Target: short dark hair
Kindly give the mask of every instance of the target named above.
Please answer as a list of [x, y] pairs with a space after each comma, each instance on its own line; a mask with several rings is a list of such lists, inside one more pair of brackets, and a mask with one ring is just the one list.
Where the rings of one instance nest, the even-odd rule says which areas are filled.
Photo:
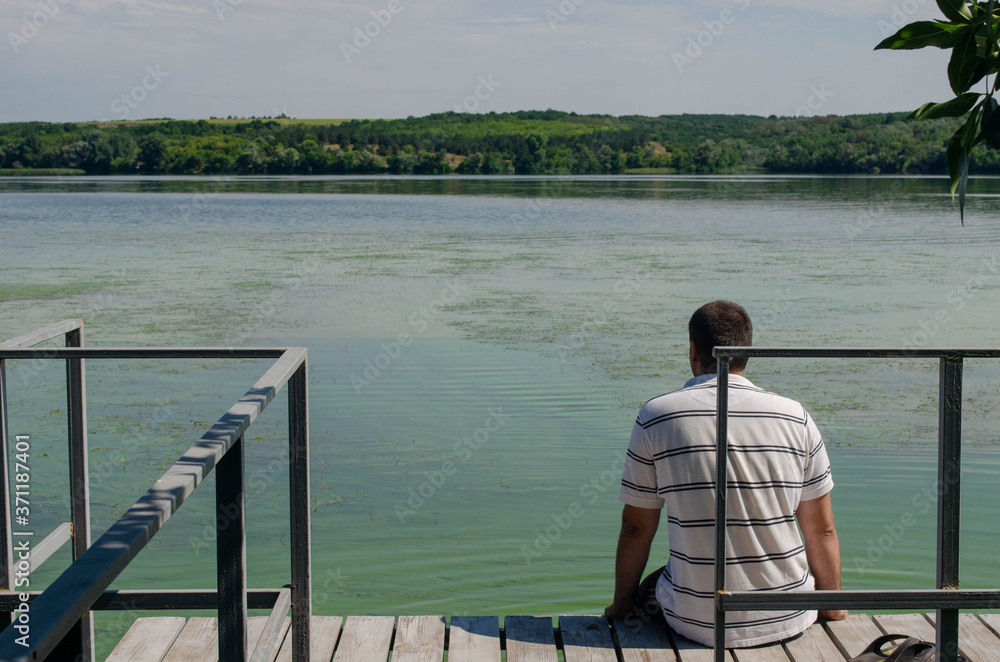
[[[718, 300], [704, 305], [693, 314], [689, 322], [689, 334], [696, 347], [699, 361], [703, 370], [710, 371], [716, 367], [716, 360], [712, 355], [712, 349], [717, 346], [752, 346], [753, 325], [746, 310], [738, 304], [723, 300]], [[742, 371], [747, 363], [748, 358], [735, 358], [730, 361], [730, 369]]]

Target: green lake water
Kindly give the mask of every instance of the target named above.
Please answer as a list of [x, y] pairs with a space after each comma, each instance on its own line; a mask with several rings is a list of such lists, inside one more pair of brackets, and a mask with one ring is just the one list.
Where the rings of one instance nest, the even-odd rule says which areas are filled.
[[[719, 297], [741, 301], [755, 320], [757, 345], [860, 346], [1000, 346], [999, 179], [974, 179], [964, 227], [941, 178], [849, 177], [384, 178], [97, 178], [0, 180], [0, 339], [62, 319], [83, 317], [90, 346], [304, 345], [309, 348], [315, 614], [512, 614], [599, 613], [610, 600], [619, 512], [620, 459], [638, 406], [686, 381], [686, 320], [699, 304]], [[830, 449], [846, 588], [928, 588], [935, 584], [937, 369], [935, 361], [793, 361], [751, 361], [747, 376], [758, 385], [799, 398], [816, 418]], [[266, 361], [89, 361], [87, 367], [95, 540], [267, 368]], [[997, 477], [1000, 472], [1000, 364], [975, 359], [965, 368], [962, 569], [963, 587], [995, 587]], [[33, 523], [41, 534], [67, 518], [63, 370], [56, 362], [8, 364], [11, 433], [32, 436]], [[249, 585], [270, 588], [288, 582], [286, 417], [279, 397], [247, 435]], [[214, 588], [213, 487], [207, 483], [177, 514], [112, 587]], [[136, 614], [100, 614], [98, 651], [106, 652]], [[42, 588], [69, 563], [65, 549], [34, 574], [31, 587]], [[649, 564], [665, 562], [668, 546], [664, 529]]]

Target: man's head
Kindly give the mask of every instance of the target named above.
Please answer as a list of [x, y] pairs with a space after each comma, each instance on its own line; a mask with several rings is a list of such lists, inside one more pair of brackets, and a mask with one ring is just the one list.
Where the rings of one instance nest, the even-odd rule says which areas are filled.
[[[704, 305], [693, 314], [689, 322], [689, 334], [691, 342], [692, 370], [697, 374], [716, 372], [716, 361], [712, 354], [713, 346], [752, 346], [752, 325], [749, 315], [743, 307], [730, 301], [719, 300]], [[730, 361], [730, 370], [735, 373], [742, 373], [747, 363], [747, 358], [735, 358]]]

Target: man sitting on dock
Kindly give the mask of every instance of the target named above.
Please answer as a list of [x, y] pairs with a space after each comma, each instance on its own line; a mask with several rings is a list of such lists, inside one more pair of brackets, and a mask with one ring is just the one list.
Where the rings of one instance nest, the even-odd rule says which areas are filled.
[[[640, 610], [650, 615], [660, 611], [673, 631], [705, 646], [713, 644], [714, 600], [716, 397], [716, 363], [711, 350], [716, 346], [751, 346], [753, 326], [745, 309], [729, 301], [716, 301], [700, 307], [689, 321], [691, 378], [682, 389], [649, 400], [639, 412], [630, 439], [619, 498], [625, 503], [617, 550], [614, 601], [604, 610], [607, 618], [626, 618]], [[742, 375], [748, 359], [735, 358], [730, 366], [727, 588], [733, 590], [834, 590], [840, 588], [840, 552], [830, 497], [833, 482], [824, 442], [813, 420], [799, 402], [759, 389]], [[727, 612], [726, 647], [748, 647], [779, 641], [800, 634], [817, 619], [817, 611]], [[639, 585], [664, 506], [668, 513], [670, 554], [668, 562]], [[835, 621], [847, 617], [847, 611], [823, 611], [818, 615]]]

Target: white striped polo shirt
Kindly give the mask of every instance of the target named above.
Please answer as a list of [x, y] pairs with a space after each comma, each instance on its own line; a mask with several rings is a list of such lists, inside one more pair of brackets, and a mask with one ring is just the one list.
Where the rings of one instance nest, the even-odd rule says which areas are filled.
[[[729, 425], [727, 580], [727, 590], [813, 590], [814, 584], [794, 515], [800, 501], [821, 497], [833, 488], [829, 462], [821, 435], [812, 419], [798, 402], [757, 388], [747, 379], [730, 374]], [[692, 379], [681, 389], [652, 399], [641, 408], [632, 432], [623, 475], [620, 499], [630, 505], [650, 509], [667, 508], [670, 556], [655, 593], [669, 625], [682, 636], [707, 645], [713, 644], [716, 405], [716, 374], [708, 374]], [[727, 612], [726, 647], [745, 647], [781, 640], [807, 629], [816, 619], [816, 611]]]

